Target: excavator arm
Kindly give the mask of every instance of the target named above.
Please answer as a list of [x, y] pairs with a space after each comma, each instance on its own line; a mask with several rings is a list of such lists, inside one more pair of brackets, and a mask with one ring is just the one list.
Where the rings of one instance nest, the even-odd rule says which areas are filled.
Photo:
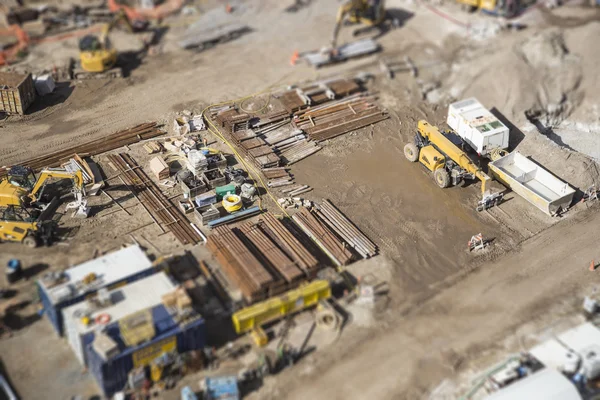
[[82, 196], [85, 196], [85, 191], [83, 177], [81, 171], [74, 172], [74, 173], [61, 169], [45, 169], [41, 171], [38, 179], [29, 194], [30, 199], [34, 202], [38, 200], [38, 194], [49, 179], [71, 179], [73, 182], [74, 191], [77, 193], [81, 193]]
[[356, 3], [361, 3], [354, 0], [347, 1], [339, 7], [338, 12], [336, 18], [336, 22], [334, 26], [334, 29], [331, 41], [331, 47], [334, 48], [336, 47], [340, 29], [343, 22], [345, 18], [351, 11], [355, 10], [357, 5]]

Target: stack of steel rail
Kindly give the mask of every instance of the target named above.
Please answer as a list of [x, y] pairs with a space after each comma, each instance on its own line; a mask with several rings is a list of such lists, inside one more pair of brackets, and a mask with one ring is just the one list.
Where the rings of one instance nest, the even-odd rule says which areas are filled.
[[306, 208], [301, 208], [300, 211], [293, 215], [292, 218], [297, 224], [318, 246], [330, 259], [337, 267], [347, 265], [354, 257], [353, 253], [346, 247], [345, 243], [341, 240], [330, 230], [328, 226], [324, 224], [319, 220]]
[[163, 226], [168, 228], [182, 244], [195, 244], [201, 241], [201, 237], [191, 224], [176, 206], [173, 205], [163, 194], [157, 186], [145, 173], [132, 157], [126, 154], [122, 153], [117, 155], [108, 155], [109, 160], [119, 173], [119, 176], [132, 192], [149, 214], [157, 225], [164, 231]]
[[280, 152], [279, 154], [282, 159], [286, 165], [290, 165], [303, 159], [317, 152], [323, 148], [315, 142], [304, 139], [295, 143], [291, 146]]
[[377, 246], [367, 237], [344, 215], [328, 200], [324, 199], [322, 203], [316, 209], [315, 214], [343, 239], [349, 245], [359, 254], [364, 258], [368, 258], [377, 254]]
[[303, 270], [310, 279], [315, 276], [318, 270], [318, 261], [312, 253], [301, 243], [300, 239], [293, 235], [283, 224], [280, 220], [270, 213], [266, 213], [261, 216], [261, 221], [265, 224], [261, 226], [267, 234], [295, 263], [299, 268]]
[[[122, 131], [88, 142], [63, 150], [41, 156], [21, 162], [20, 165], [27, 166], [35, 170], [39, 170], [46, 167], [59, 167], [61, 163], [69, 160], [74, 154], [78, 154], [82, 156], [91, 156], [117, 149], [121, 147], [133, 144], [141, 140], [153, 138], [165, 133], [158, 128], [156, 121], [139, 125], [135, 127]], [[6, 175], [7, 171], [0, 171], [0, 177]]]
[[387, 119], [389, 115], [375, 104], [373, 97], [361, 93], [336, 101], [329, 102], [322, 105], [302, 110], [296, 113], [293, 120], [294, 125], [308, 134], [309, 138], [316, 141], [323, 141], [377, 122]]
[[263, 266], [231, 228], [224, 226], [220, 226], [215, 229], [212, 235], [209, 236], [207, 245], [220, 264], [229, 279], [239, 288], [247, 302], [251, 303], [265, 299], [271, 294], [273, 288], [279, 284]]
[[253, 222], [249, 222], [242, 225], [239, 229], [250, 248], [253, 248], [255, 254], [263, 263], [263, 265], [268, 265], [271, 269], [276, 271], [285, 280], [287, 284], [292, 285], [305, 277], [303, 272], [273, 241], [261, 228], [262, 223], [257, 224]]

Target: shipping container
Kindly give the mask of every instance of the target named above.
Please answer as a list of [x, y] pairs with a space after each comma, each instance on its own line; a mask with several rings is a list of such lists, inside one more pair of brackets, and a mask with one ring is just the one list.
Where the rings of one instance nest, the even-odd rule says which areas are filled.
[[28, 107], [32, 104], [35, 99], [36, 94], [32, 74], [18, 74], [14, 73], [0, 72], [0, 112], [4, 112], [8, 114], [17, 114], [24, 115]]
[[[37, 282], [39, 295], [44, 309], [44, 313], [48, 318], [59, 336], [63, 336], [63, 319], [62, 310], [71, 305], [79, 303], [90, 296], [95, 296], [99, 289], [106, 288], [111, 290], [154, 274], [156, 270], [152, 263], [144, 252], [137, 244], [114, 252], [71, 268], [65, 271], [59, 277], [49, 273]], [[93, 274], [96, 278], [85, 284], [84, 280], [89, 280]]]
[[118, 323], [110, 323], [104, 331], [118, 345], [119, 353], [110, 359], [106, 360], [93, 349], [93, 342], [85, 343], [85, 351], [88, 364], [88, 370], [92, 373], [104, 395], [108, 397], [119, 391], [123, 390], [128, 380], [128, 374], [135, 368], [147, 366], [155, 359], [166, 353], [177, 353], [181, 354], [189, 351], [202, 349], [205, 344], [205, 327], [204, 320], [198, 316], [194, 317], [187, 323], [178, 323], [173, 317], [170, 311], [162, 305], [152, 308], [153, 321], [156, 334], [151, 340], [140, 345], [132, 347], [127, 347], [122, 337]]
[[[85, 358], [84, 343], [92, 343], [94, 336], [94, 332], [99, 326], [93, 322], [101, 315], [108, 315], [111, 322], [117, 322], [121, 319], [137, 312], [151, 308], [161, 304], [163, 295], [174, 291], [176, 287], [172, 281], [163, 271], [109, 292], [110, 305], [98, 308], [86, 301], [81, 302], [63, 309], [64, 327], [68, 341], [78, 359], [83, 366], [87, 364]], [[81, 321], [84, 316], [90, 321], [87, 325]]]
[[504, 150], [508, 148], [509, 142], [509, 129], [500, 121], [475, 98], [471, 98], [450, 104], [448, 111], [447, 124], [470, 146], [480, 155], [486, 156], [497, 150]]
[[553, 216], [562, 211], [566, 211], [571, 205], [575, 191], [573, 188], [518, 152], [513, 152], [495, 161], [490, 162], [488, 166], [490, 174], [513, 191], [547, 214]]

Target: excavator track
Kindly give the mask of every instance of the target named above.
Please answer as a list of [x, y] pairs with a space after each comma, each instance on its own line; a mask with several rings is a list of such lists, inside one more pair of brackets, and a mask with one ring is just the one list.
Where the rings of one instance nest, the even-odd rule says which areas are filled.
[[72, 75], [74, 80], [79, 80], [102, 79], [117, 79], [123, 77], [123, 73], [121, 68], [113, 68], [109, 70], [102, 72], [89, 72], [79, 68], [74, 70]]

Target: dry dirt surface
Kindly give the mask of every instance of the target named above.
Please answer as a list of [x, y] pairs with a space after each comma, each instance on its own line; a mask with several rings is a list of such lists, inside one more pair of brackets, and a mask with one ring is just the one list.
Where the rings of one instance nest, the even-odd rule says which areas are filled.
[[[186, 108], [198, 112], [208, 105], [304, 80], [366, 72], [376, 75], [370, 87], [390, 113], [391, 119], [326, 143], [324, 150], [292, 167], [297, 181], [315, 188], [308, 198], [329, 198], [379, 245], [382, 255], [352, 268], [358, 274], [377, 270], [390, 285], [390, 302], [371, 318], [358, 316], [333, 347], [312, 354], [295, 367], [267, 381], [250, 399], [422, 399], [445, 378], [455, 375], [473, 358], [527, 321], [537, 321], [552, 309], [552, 300], [570, 298], [591, 285], [596, 275], [586, 270], [590, 260], [598, 257], [595, 232], [600, 220], [596, 207], [577, 206], [561, 219], [549, 218], [512, 193], [503, 205], [480, 214], [473, 209], [480, 194], [479, 184], [440, 190], [422, 166], [409, 163], [402, 154], [403, 146], [412, 139], [419, 118], [443, 126], [447, 104], [454, 100], [474, 96], [513, 124], [511, 146], [536, 160], [580, 191], [599, 181], [598, 165], [589, 153], [583, 154], [557, 140], [561, 127], [573, 135], [585, 130], [589, 142], [579, 143], [582, 148], [598, 145], [600, 118], [597, 65], [599, 54], [593, 51], [600, 26], [596, 11], [571, 4], [553, 11], [533, 11], [521, 17], [528, 27], [522, 31], [497, 30], [499, 22], [489, 17], [461, 13], [453, 3], [442, 7], [457, 20], [479, 27], [473, 31], [439, 16], [417, 2], [400, 0], [386, 2], [400, 20], [400, 26], [378, 37], [384, 52], [317, 71], [305, 65], [288, 66], [292, 51], [316, 50], [328, 43], [338, 2], [318, 0], [294, 13], [283, 11], [292, 3], [272, 0], [235, 3], [233, 13], [252, 27], [253, 32], [200, 53], [180, 51], [175, 44], [184, 31], [181, 19], [170, 18], [162, 55], [144, 57], [124, 80], [62, 83], [59, 92], [35, 106], [25, 118], [10, 117], [0, 123], [0, 165], [11, 165], [45, 151], [60, 149], [148, 121], [170, 123], [174, 113]], [[49, 337], [48, 321], [31, 321], [12, 339], [0, 341], [0, 354], [11, 362], [6, 369], [23, 398], [61, 398], [95, 391], [90, 376], [82, 372], [63, 341]], [[66, 244], [30, 251], [13, 244], [1, 244], [0, 266], [13, 257], [20, 257], [27, 266], [40, 262], [50, 269], [64, 268], [132, 241], [128, 231], [150, 223], [137, 238], [155, 254], [182, 251], [169, 235], [160, 236], [141, 208], [134, 208], [126, 223], [107, 198], [95, 198], [100, 214], [78, 225]], [[22, 68], [46, 70], [65, 57], [76, 55], [76, 40], [35, 46]], [[418, 67], [418, 77], [400, 71], [392, 81], [380, 74], [379, 59], [400, 63], [408, 55]], [[45, 337], [30, 349], [55, 347], [34, 369], [18, 350], [37, 337]], [[466, 251], [468, 238], [480, 232], [494, 241], [486, 251], [477, 254]], [[140, 47], [140, 38], [116, 32], [115, 47], [133, 52]], [[110, 192], [126, 206], [135, 202], [123, 187]], [[18, 288], [22, 297], [34, 289], [30, 280]], [[352, 40], [351, 28], [343, 28], [341, 41]], [[51, 382], [79, 383], [72, 391]], [[52, 365], [64, 365], [60, 376], [54, 375]], [[23, 314], [32, 315], [34, 308], [25, 304]]]

